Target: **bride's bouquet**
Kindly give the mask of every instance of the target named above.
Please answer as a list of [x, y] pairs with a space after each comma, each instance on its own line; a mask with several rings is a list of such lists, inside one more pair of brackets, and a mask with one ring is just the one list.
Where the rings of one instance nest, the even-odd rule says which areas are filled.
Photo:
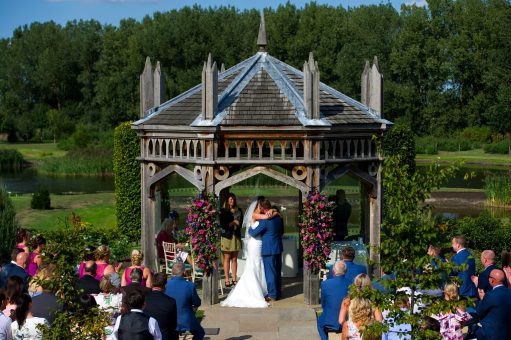
[[324, 268], [331, 251], [331, 244], [333, 239], [332, 220], [332, 215], [334, 202], [329, 202], [325, 194], [321, 193], [316, 189], [308, 194], [304, 204], [304, 208], [299, 218], [299, 222], [301, 242], [303, 250], [303, 257], [306, 268], [314, 272], [320, 271], [318, 269]]
[[195, 259], [196, 265], [206, 274], [210, 273], [213, 268], [213, 263], [217, 260], [218, 256], [219, 229], [218, 216], [218, 212], [216, 209], [217, 202], [215, 198], [212, 194], [201, 193], [192, 199], [192, 205], [186, 209], [188, 213], [187, 220], [187, 226], [185, 230], [191, 237], [191, 246]]

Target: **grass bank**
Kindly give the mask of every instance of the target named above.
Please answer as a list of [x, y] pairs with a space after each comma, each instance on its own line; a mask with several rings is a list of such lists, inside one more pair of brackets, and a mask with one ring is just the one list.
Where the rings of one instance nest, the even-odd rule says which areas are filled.
[[57, 143], [0, 143], [0, 149], [14, 149], [19, 151], [23, 156], [25, 160], [32, 163], [53, 157], [61, 157], [65, 156], [66, 152], [57, 148]]
[[447, 151], [439, 151], [437, 155], [417, 154], [416, 161], [419, 164], [427, 164], [436, 161], [449, 163], [457, 161], [464, 161], [466, 165], [475, 165], [493, 167], [511, 167], [511, 156], [503, 154], [491, 154], [485, 153], [483, 149], [474, 149], [476, 150], [460, 151], [451, 152]]
[[30, 208], [31, 195], [23, 195], [11, 197], [15, 207], [18, 219], [21, 225], [28, 228], [43, 231], [48, 231], [57, 229], [65, 223], [66, 219], [70, 219], [72, 210], [77, 215], [81, 216], [83, 220], [90, 223], [95, 227], [106, 229], [116, 227], [115, 205], [114, 193], [98, 193], [96, 194], [58, 195], [51, 194], [51, 210], [34, 210]]

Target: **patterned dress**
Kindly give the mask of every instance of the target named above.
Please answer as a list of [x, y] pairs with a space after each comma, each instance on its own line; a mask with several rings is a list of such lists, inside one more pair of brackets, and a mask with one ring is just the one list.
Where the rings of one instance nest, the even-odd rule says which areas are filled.
[[457, 309], [456, 313], [441, 313], [436, 316], [440, 324], [440, 332], [444, 340], [463, 340], [463, 335], [461, 323], [466, 321], [472, 318], [470, 314], [464, 311]]

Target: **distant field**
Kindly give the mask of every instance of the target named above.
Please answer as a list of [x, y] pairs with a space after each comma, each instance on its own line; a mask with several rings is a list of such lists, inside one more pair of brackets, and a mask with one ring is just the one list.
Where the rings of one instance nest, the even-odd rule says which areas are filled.
[[116, 226], [114, 195], [113, 193], [100, 193], [96, 194], [60, 195], [51, 195], [51, 210], [34, 210], [30, 208], [31, 195], [11, 196], [17, 213], [17, 217], [22, 226], [38, 230], [52, 230], [56, 229], [64, 224], [66, 219], [70, 219], [72, 210], [77, 215], [81, 216], [82, 220], [91, 223], [94, 227], [103, 228], [112, 228]]
[[25, 144], [17, 143], [0, 143], [0, 149], [16, 149], [22, 154], [26, 161], [32, 162], [41, 160], [46, 158], [53, 157], [61, 157], [65, 155], [66, 151], [58, 149], [56, 143], [29, 143]]
[[503, 154], [492, 154], [484, 153], [484, 149], [475, 149], [476, 150], [450, 152], [441, 151], [436, 155], [417, 154], [416, 159], [417, 163], [422, 164], [434, 161], [446, 162], [461, 161], [465, 161], [465, 165], [481, 165], [496, 166], [500, 165], [505, 166], [511, 166], [511, 156]]

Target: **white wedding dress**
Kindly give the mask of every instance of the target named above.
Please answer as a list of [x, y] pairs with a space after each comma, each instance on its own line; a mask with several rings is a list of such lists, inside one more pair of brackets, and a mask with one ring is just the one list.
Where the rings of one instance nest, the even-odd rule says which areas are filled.
[[[255, 308], [264, 308], [268, 307], [268, 303], [264, 300], [267, 293], [267, 289], [263, 263], [261, 254], [262, 242], [260, 237], [251, 237], [248, 233], [248, 228], [256, 228], [259, 222], [257, 222], [251, 224], [247, 223], [247, 227], [246, 238], [248, 238], [247, 247], [247, 254], [244, 272], [236, 285], [225, 300], [221, 302], [221, 306], [230, 307]], [[256, 202], [253, 202], [247, 210], [244, 221], [251, 221], [252, 213], [255, 208]]]

